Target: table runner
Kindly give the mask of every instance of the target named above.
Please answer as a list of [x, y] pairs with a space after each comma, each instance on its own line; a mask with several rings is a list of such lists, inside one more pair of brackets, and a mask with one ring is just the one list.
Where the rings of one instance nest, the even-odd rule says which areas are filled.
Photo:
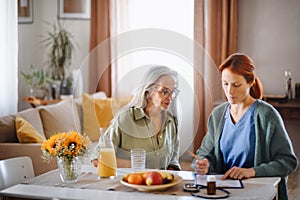
[[[24, 181], [23, 184], [40, 185], [44, 186], [61, 187], [88, 189], [110, 190], [114, 191], [135, 192], [142, 192], [132, 188], [128, 187], [120, 183], [123, 176], [118, 176], [113, 179], [98, 179], [97, 174], [90, 172], [83, 172], [79, 175], [78, 182], [74, 183], [64, 183], [60, 180], [59, 171], [57, 170], [53, 170], [46, 173], [28, 180]], [[187, 182], [192, 182], [190, 181], [183, 181], [177, 185], [173, 186], [162, 191], [152, 191], [150, 193], [171, 195], [190, 196], [190, 194], [183, 191], [183, 184]]]

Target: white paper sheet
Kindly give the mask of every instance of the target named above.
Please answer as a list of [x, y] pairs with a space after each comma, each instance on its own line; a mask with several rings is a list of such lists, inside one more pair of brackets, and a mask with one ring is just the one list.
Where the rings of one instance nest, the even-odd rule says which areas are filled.
[[[216, 187], [225, 188], [243, 188], [243, 186], [242, 181], [238, 180], [228, 179], [222, 180], [222, 176], [224, 175], [215, 175], [216, 177]], [[196, 175], [196, 178], [195, 183], [198, 185], [206, 186], [207, 184], [207, 175]]]

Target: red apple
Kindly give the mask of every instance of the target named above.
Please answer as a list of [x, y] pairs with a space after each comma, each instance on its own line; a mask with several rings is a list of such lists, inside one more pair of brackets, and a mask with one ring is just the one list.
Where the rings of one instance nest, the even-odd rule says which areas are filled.
[[145, 171], [147, 172], [143, 172], [142, 176], [144, 180], [145, 182], [148, 175], [150, 172], [151, 171]]
[[158, 172], [152, 171], [154, 172], [151, 172], [147, 173], [147, 176], [145, 181], [146, 185], [161, 185], [163, 183], [163, 179], [160, 173]]

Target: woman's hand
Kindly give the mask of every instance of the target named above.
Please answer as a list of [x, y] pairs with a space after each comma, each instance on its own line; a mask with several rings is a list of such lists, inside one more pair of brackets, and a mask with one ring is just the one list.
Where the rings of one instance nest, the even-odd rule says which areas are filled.
[[197, 173], [201, 175], [207, 174], [209, 170], [209, 163], [207, 159], [206, 158], [202, 160], [198, 159], [195, 161], [194, 166]]
[[95, 168], [96, 167], [98, 166], [98, 160], [96, 159], [92, 160], [91, 162]]
[[245, 168], [233, 167], [227, 171], [222, 178], [223, 179], [229, 178], [233, 179], [237, 179], [240, 180], [244, 178], [250, 178], [255, 176], [255, 170], [252, 168]]

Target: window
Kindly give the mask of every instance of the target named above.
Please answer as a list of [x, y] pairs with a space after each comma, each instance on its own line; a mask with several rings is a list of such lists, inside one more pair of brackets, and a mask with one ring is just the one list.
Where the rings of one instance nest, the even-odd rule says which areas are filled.
[[[194, 15], [194, 0], [130, 0], [122, 12], [127, 12], [126, 19], [124, 18], [117, 20], [119, 24], [116, 34], [124, 32], [133, 32], [137, 30], [148, 28], [163, 30], [167, 30], [167, 37], [178, 36], [185, 38], [184, 42], [180, 41], [174, 41], [182, 43], [182, 55], [177, 55], [172, 49], [149, 48], [149, 44], [146, 49], [142, 46], [116, 59], [117, 67], [113, 79], [114, 81], [112, 91], [114, 95], [121, 96], [132, 92], [132, 89], [138, 85], [143, 72], [142, 67], [153, 64], [164, 65], [174, 69], [179, 73], [179, 85], [180, 95], [177, 97], [179, 105], [178, 121], [179, 123], [179, 135], [183, 135], [181, 141], [180, 147], [181, 155], [190, 146], [193, 139], [193, 116], [194, 106], [191, 102], [193, 101], [194, 83], [194, 69], [192, 65], [193, 61]], [[158, 44], [164, 42], [160, 38], [156, 38], [150, 35], [149, 40], [152, 39], [154, 43]], [[133, 44], [136, 38], [131, 38]], [[188, 43], [192, 45], [183, 46]], [[114, 16], [124, 16], [120, 14]], [[120, 22], [124, 19], [124, 23]], [[187, 54], [189, 58], [185, 57]]]
[[[118, 30], [117, 33], [136, 30], [136, 29], [153, 28], [167, 30], [176, 34], [181, 34], [193, 41], [194, 23], [194, 0], [163, 0], [165, 1], [157, 0], [130, 0], [128, 3], [128, 12], [127, 21], [128, 27], [122, 30]], [[170, 49], [141, 48], [133, 52], [131, 52], [120, 58], [118, 58], [118, 65], [116, 82], [119, 82], [130, 71], [137, 67], [152, 64], [159, 64], [167, 66], [179, 71], [185, 80], [188, 81], [189, 85], [193, 88], [193, 67], [182, 56], [173, 54]], [[130, 88], [137, 83], [138, 79], [132, 78], [132, 84], [127, 82], [126, 87]], [[193, 50], [189, 49], [191, 56], [193, 55]], [[120, 91], [124, 91], [124, 87], [123, 89]]]

